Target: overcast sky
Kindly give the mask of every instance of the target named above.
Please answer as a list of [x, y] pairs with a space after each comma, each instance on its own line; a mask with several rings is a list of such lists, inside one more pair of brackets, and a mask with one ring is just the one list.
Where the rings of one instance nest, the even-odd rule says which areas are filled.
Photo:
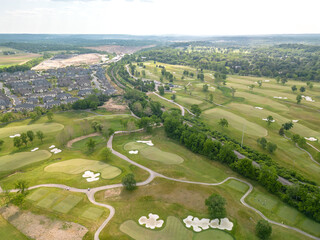
[[125, 34], [148, 35], [180, 34], [185, 35], [243, 35], [297, 33], [320, 33], [320, 0], [314, 0], [185, 0], [0, 0], [0, 33], [72, 33], [95, 34]]

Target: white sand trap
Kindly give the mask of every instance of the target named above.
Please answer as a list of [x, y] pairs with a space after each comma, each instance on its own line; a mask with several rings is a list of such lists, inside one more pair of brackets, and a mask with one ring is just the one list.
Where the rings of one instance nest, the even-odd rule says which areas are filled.
[[129, 154], [138, 154], [139, 151], [137, 150], [133, 150], [129, 151]]
[[12, 138], [19, 137], [22, 135], [18, 134], [16, 134], [8, 137]]
[[274, 96], [275, 99], [289, 99], [286, 97]]
[[265, 80], [262, 82], [270, 82], [270, 80]]
[[49, 151], [55, 154], [62, 152], [62, 150], [57, 148], [55, 148], [53, 149]]
[[255, 107], [256, 109], [263, 110], [263, 108], [261, 107]]
[[300, 120], [292, 120], [293, 123], [296, 123]]
[[40, 148], [37, 147], [33, 149], [30, 151], [32, 152], [36, 151]]
[[310, 138], [305, 137], [306, 140], [314, 142], [318, 140], [319, 139], [317, 139], [313, 137], [308, 137]]
[[55, 148], [55, 145], [52, 145], [48, 148], [50, 149]]
[[155, 214], [150, 213], [148, 214], [149, 218], [148, 218], [145, 216], [140, 217], [140, 219], [138, 221], [140, 225], [144, 225], [145, 223], [145, 227], [150, 229], [161, 228], [164, 222], [163, 220], [156, 220], [159, 219], [159, 216]]
[[311, 102], [315, 102], [311, 97], [302, 95], [302, 96], [306, 101]]
[[98, 181], [99, 179], [100, 173], [96, 173], [96, 175], [94, 172], [90, 171], [85, 171], [85, 173], [81, 176], [84, 178], [86, 178], [87, 182], [89, 182]]
[[147, 141], [143, 141], [139, 140], [136, 142], [141, 143], [143, 143], [148, 145], [149, 146], [154, 146], [154, 145], [151, 140]]
[[233, 223], [229, 221], [229, 219], [228, 218], [224, 218], [220, 220], [220, 224], [219, 221], [219, 219], [215, 219], [210, 221], [211, 220], [206, 218], [198, 219], [197, 217], [189, 216], [183, 220], [183, 221], [188, 229], [192, 227], [195, 232], [201, 232], [202, 230], [206, 230], [210, 228], [208, 227], [215, 228], [222, 230], [227, 230], [231, 231], [233, 227]]
[[[261, 120], [268, 121], [268, 119], [266, 118], [264, 118]], [[275, 120], [271, 120], [272, 123], [276, 121]]]

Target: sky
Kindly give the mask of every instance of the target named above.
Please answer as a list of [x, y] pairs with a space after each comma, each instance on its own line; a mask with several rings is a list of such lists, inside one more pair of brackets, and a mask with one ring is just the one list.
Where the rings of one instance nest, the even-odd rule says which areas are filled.
[[208, 36], [225, 35], [250, 35], [273, 34], [287, 34], [320, 33], [320, 0], [314, 0], [194, 0], [0, 0], [0, 33], [49, 33], [56, 34], [120, 34], [143, 35], [204, 35]]

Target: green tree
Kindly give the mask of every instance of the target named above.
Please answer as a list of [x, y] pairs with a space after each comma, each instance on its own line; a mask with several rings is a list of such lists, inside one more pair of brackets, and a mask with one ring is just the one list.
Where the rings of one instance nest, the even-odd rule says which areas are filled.
[[276, 78], [276, 81], [279, 85], [280, 81], [280, 77], [278, 75]]
[[301, 86], [299, 90], [301, 91], [299, 92], [303, 92], [302, 93], [306, 91], [306, 88], [303, 86]]
[[20, 137], [16, 137], [13, 139], [14, 147], [20, 148], [22, 146], [22, 142]]
[[202, 91], [204, 92], [208, 92], [208, 88], [209, 88], [207, 84], [204, 84], [203, 87]]
[[209, 100], [212, 104], [213, 100], [213, 94], [211, 92], [209, 95]]
[[26, 181], [24, 180], [18, 180], [15, 184], [15, 189], [17, 189], [19, 193], [25, 194], [26, 193], [28, 189], [28, 185]]
[[200, 105], [194, 104], [191, 106], [191, 112], [194, 113], [198, 118], [200, 116], [202, 111], [201, 110], [199, 106]]
[[297, 104], [301, 104], [300, 103], [302, 99], [302, 96], [301, 95], [297, 95], [296, 100], [297, 100]]
[[164, 87], [163, 86], [159, 86], [158, 89], [160, 95], [163, 96], [165, 92], [164, 89]]
[[96, 146], [96, 141], [91, 138], [92, 139], [88, 139], [90, 140], [86, 142], [86, 146], [87, 146], [89, 152], [93, 152]]
[[282, 85], [284, 85], [288, 82], [287, 78], [282, 78], [281, 81]]
[[219, 195], [214, 193], [205, 200], [205, 204], [208, 208], [209, 214], [211, 219], [217, 219], [215, 218], [221, 219], [226, 217], [226, 211], [225, 206], [226, 202], [224, 198], [223, 197]]
[[291, 88], [293, 92], [297, 91], [297, 89], [296, 85], [293, 85]]
[[28, 132], [27, 130], [27, 135], [30, 142], [33, 142], [35, 136], [33, 131], [29, 130]]
[[22, 143], [26, 145], [27, 147], [28, 139], [27, 134], [26, 133], [22, 133], [20, 138], [21, 138]]
[[266, 146], [266, 148], [269, 153], [274, 153], [272, 152], [276, 151], [277, 147], [277, 145], [273, 143], [269, 142], [268, 142]]
[[112, 151], [107, 147], [106, 147], [102, 149], [100, 153], [101, 160], [106, 161], [110, 160], [110, 159], [112, 155]]
[[4, 143], [4, 140], [0, 139], [0, 150], [3, 145]]
[[287, 123], [282, 124], [283, 128], [288, 131], [289, 130], [292, 128], [293, 128], [293, 122], [291, 121], [289, 122], [285, 122]]
[[264, 150], [266, 147], [268, 142], [267, 141], [263, 136], [262, 138], [258, 138], [257, 141], [258, 145], [259, 143], [260, 145]]
[[138, 121], [137, 125], [138, 123], [139, 128], [143, 128], [145, 131], [150, 133], [152, 130], [152, 119], [149, 117], [143, 117]]
[[274, 122], [274, 120], [272, 116], [270, 114], [267, 118], [267, 123], [269, 127], [270, 125], [270, 124]]
[[291, 139], [294, 143], [298, 143], [299, 139], [301, 138], [299, 134], [293, 134]]
[[47, 113], [47, 117], [49, 121], [52, 121], [53, 119], [53, 115], [52, 111], [48, 111]]
[[232, 87], [230, 88], [231, 90], [231, 92], [233, 99], [236, 92], [236, 89]]
[[285, 132], [284, 133], [284, 128], [282, 126], [279, 131], [279, 135], [282, 136], [284, 136]]
[[262, 85], [262, 81], [260, 80], [257, 82], [259, 86], [260, 89]]
[[249, 85], [249, 88], [252, 92], [253, 90], [255, 86], [256, 85], [253, 84]]
[[171, 97], [171, 98], [174, 102], [176, 98], [176, 95], [174, 93]]
[[41, 142], [42, 144], [44, 137], [44, 133], [43, 132], [39, 130], [39, 131], [36, 132], [36, 134], [38, 138]]
[[255, 229], [256, 233], [256, 234], [260, 239], [265, 240], [269, 239], [271, 235], [272, 231], [272, 227], [269, 223], [268, 221], [264, 220], [259, 220], [257, 224]]
[[229, 125], [228, 120], [224, 118], [221, 118], [218, 123], [221, 127], [228, 127]]
[[136, 187], [136, 181], [134, 176], [135, 175], [131, 173], [126, 175], [125, 175], [122, 180], [122, 183], [123, 185], [126, 189], [127, 190], [131, 191], [135, 189]]

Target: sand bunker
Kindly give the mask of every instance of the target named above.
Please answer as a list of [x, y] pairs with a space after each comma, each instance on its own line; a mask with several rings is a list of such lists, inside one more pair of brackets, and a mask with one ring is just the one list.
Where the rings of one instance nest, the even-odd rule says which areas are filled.
[[255, 107], [256, 109], [263, 110], [263, 108], [261, 107]]
[[144, 225], [145, 223], [145, 227], [150, 229], [161, 228], [164, 222], [163, 220], [156, 220], [159, 219], [159, 216], [155, 214], [150, 213], [148, 214], [149, 218], [148, 218], [145, 216], [140, 217], [139, 221], [138, 219], [140, 225]]
[[293, 123], [296, 123], [300, 120], [292, 120]]
[[143, 143], [148, 145], [149, 146], [154, 146], [154, 145], [151, 140], [147, 141], [143, 141], [139, 140], [136, 142], [141, 143]]
[[94, 172], [90, 171], [85, 171], [85, 173], [81, 176], [84, 178], [86, 178], [87, 182], [89, 182], [98, 181], [99, 179], [100, 173], [96, 173], [96, 175]]
[[133, 150], [129, 151], [129, 154], [138, 154], [139, 151], [137, 150]]
[[265, 80], [262, 82], [270, 82], [270, 80]]
[[62, 152], [62, 150], [57, 148], [55, 148], [53, 149], [49, 151], [55, 154], [59, 154], [58, 153]]
[[[266, 118], [264, 118], [261, 120], [268, 121], [268, 119]], [[271, 120], [272, 123], [276, 121], [275, 120]]]
[[310, 138], [305, 137], [306, 140], [314, 142], [318, 140], [319, 139], [317, 139], [313, 137], [308, 137]]
[[289, 99], [286, 97], [275, 96], [272, 98], [279, 99]]
[[215, 228], [222, 230], [227, 230], [231, 231], [233, 227], [233, 223], [229, 221], [229, 219], [228, 218], [224, 218], [220, 220], [220, 224], [219, 221], [219, 219], [215, 219], [210, 221], [210, 219], [202, 218], [201, 220], [196, 217], [189, 215], [188, 217], [183, 220], [183, 221], [188, 229], [192, 227], [195, 232], [201, 232], [202, 230], [206, 230], [210, 228], [208, 227]]
[[33, 152], [39, 150], [39, 148], [37, 147], [31, 150], [31, 152]]
[[48, 148], [50, 149], [55, 148], [55, 145], [52, 145]]
[[19, 137], [22, 135], [18, 134], [16, 134], [8, 137], [12, 138]]
[[302, 95], [302, 99], [303, 98], [307, 101], [311, 102], [315, 102], [311, 97]]

